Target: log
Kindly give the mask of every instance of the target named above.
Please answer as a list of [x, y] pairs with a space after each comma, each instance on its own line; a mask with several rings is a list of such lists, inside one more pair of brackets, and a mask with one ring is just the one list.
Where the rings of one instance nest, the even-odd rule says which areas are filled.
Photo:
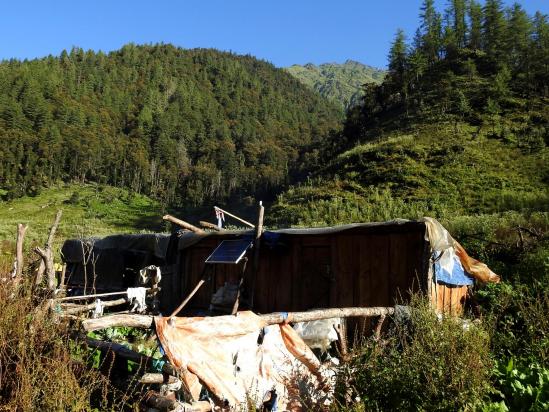
[[203, 227], [209, 229], [211, 229], [217, 231], [223, 231], [225, 230], [212, 223], [204, 221], [199, 221], [199, 224]]
[[[140, 378], [139, 382], [143, 384], [162, 384], [166, 383], [171, 384], [175, 383], [179, 380], [175, 376], [169, 375], [165, 375], [161, 373], [146, 373]], [[167, 379], [164, 378], [166, 377]]]
[[164, 215], [162, 220], [165, 220], [175, 224], [183, 228], [194, 232], [198, 234], [203, 234], [207, 233], [203, 230], [189, 223], [179, 219], [170, 215]]
[[250, 227], [253, 229], [255, 228], [255, 225], [241, 218], [222, 209], [216, 206], [214, 206], [214, 209], [219, 211], [225, 214]]
[[118, 314], [114, 315], [104, 316], [100, 318], [83, 320], [82, 325], [87, 332], [113, 327], [131, 327], [147, 329], [151, 328], [153, 325], [153, 316], [148, 315], [130, 314]]
[[179, 402], [175, 400], [159, 394], [153, 391], [149, 391], [144, 397], [144, 401], [147, 406], [163, 411], [192, 412], [208, 412], [212, 410], [209, 401], [198, 401], [191, 404]]
[[[107, 352], [110, 351], [123, 358], [137, 363], [144, 367], [148, 367], [158, 360], [134, 351], [120, 344], [109, 342], [101, 341], [86, 337], [85, 341], [88, 346], [94, 348]], [[162, 372], [173, 376], [177, 376], [177, 372], [173, 366], [168, 363], [164, 363], [162, 366]]]
[[282, 312], [260, 315], [260, 316], [268, 325], [284, 323], [290, 323], [305, 322], [324, 319], [355, 317], [373, 317], [385, 315], [391, 315], [395, 312], [393, 307], [372, 307], [368, 308], [362, 307], [349, 307], [347, 308], [339, 308], [321, 309], [302, 312], [292, 312], [286, 313]]
[[23, 247], [25, 234], [28, 227], [27, 225], [19, 224], [18, 225], [16, 244], [16, 267], [14, 275], [15, 275], [16, 283], [20, 281], [22, 274], [23, 266], [24, 262], [23, 253]]
[[[95, 309], [95, 303], [91, 303], [89, 304], [79, 305], [76, 307], [65, 309], [62, 311], [66, 314], [75, 314]], [[102, 302], [102, 307], [111, 307], [120, 305], [128, 303], [128, 298], [120, 298], [115, 300]]]
[[[334, 308], [313, 310], [304, 312], [278, 312], [267, 314], [259, 315], [267, 325], [286, 323], [293, 323], [334, 318], [361, 317], [374, 317], [394, 314], [394, 307], [372, 307], [368, 308], [362, 307], [349, 307], [347, 308]], [[154, 317], [150, 315], [124, 314], [118, 314], [116, 315], [111, 315], [96, 319], [89, 319], [82, 322], [84, 328], [87, 332], [111, 327], [125, 327], [150, 328], [153, 326], [153, 321]]]

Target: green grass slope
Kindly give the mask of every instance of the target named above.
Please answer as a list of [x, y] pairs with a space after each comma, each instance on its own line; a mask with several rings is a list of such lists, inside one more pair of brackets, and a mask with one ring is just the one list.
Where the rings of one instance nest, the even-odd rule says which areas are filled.
[[306, 182], [292, 188], [280, 195], [271, 212], [272, 223], [280, 225], [318, 225], [417, 217], [427, 215], [439, 217], [526, 210], [549, 211], [549, 205], [549, 151], [546, 147], [525, 151], [516, 140], [510, 139], [494, 138], [490, 126], [473, 126], [467, 123], [441, 123], [416, 126], [410, 130], [393, 131], [377, 141], [358, 145], [338, 155]]
[[319, 92], [322, 96], [337, 102], [347, 109], [359, 103], [362, 96], [362, 86], [366, 83], [381, 83], [385, 75], [385, 71], [351, 60], [347, 60], [344, 64], [331, 63], [327, 63], [319, 65], [310, 64], [302, 65], [294, 65], [285, 69], [303, 83]]
[[62, 209], [63, 213], [56, 237], [56, 248], [67, 238], [75, 237], [104, 236], [116, 233], [127, 233], [162, 229], [162, 210], [158, 203], [145, 196], [129, 192], [125, 190], [108, 186], [88, 184], [83, 185], [71, 184], [51, 187], [43, 190], [39, 195], [32, 197], [24, 197], [6, 202], [0, 202], [0, 255], [12, 256], [18, 222], [28, 224], [26, 236], [26, 247], [44, 243], [57, 210]]

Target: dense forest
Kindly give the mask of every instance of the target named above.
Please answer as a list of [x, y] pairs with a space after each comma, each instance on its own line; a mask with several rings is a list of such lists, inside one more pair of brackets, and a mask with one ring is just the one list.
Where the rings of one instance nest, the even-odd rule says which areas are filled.
[[320, 93], [324, 97], [337, 102], [343, 106], [346, 110], [357, 105], [362, 101], [363, 94], [363, 86], [367, 83], [374, 83], [378, 84], [382, 82], [385, 75], [385, 70], [379, 69], [351, 60], [347, 60], [344, 64], [331, 63], [327, 63], [316, 65], [309, 63], [303, 66], [299, 65], [293, 65], [285, 69], [291, 74], [304, 83]]
[[171, 205], [186, 204], [198, 205], [210, 199], [220, 200], [252, 193], [260, 195], [289, 182], [291, 176], [299, 175], [302, 154], [311, 146], [315, 146], [331, 129], [338, 128], [343, 116], [342, 109], [327, 101], [282, 70], [249, 56], [241, 56], [207, 49], [185, 50], [168, 45], [140, 46], [130, 44], [117, 51], [106, 54], [75, 48], [58, 56], [26, 61], [11, 60], [0, 62], [0, 196], [4, 199], [39, 193], [40, 189], [57, 181], [98, 182], [126, 188], [149, 195]]

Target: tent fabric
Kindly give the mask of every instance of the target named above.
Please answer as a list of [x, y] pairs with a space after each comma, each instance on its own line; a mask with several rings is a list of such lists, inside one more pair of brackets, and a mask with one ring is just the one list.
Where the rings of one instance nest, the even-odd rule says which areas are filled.
[[298, 387], [308, 387], [309, 391], [318, 399], [322, 396], [329, 397], [330, 380], [312, 351], [303, 341], [290, 325], [286, 324], [267, 326], [261, 317], [249, 311], [243, 311], [234, 316], [178, 318], [155, 317], [156, 331], [162, 346], [171, 363], [181, 372], [184, 384], [194, 400], [198, 400], [201, 383], [220, 401], [226, 402], [234, 409], [246, 408], [249, 401], [261, 408], [263, 397], [275, 388], [279, 410], [300, 410]]
[[[484, 283], [499, 283], [500, 277], [489, 269], [487, 265], [469, 256], [465, 250], [436, 219], [426, 217], [422, 219], [425, 223], [427, 228], [426, 233], [426, 239], [430, 244], [432, 251], [442, 253], [442, 257], [454, 261], [453, 256], [457, 257], [463, 270], [477, 280]], [[450, 281], [444, 283], [457, 284], [452, 282], [452, 275], [445, 278]], [[445, 276], [440, 269], [439, 264], [439, 272], [443, 277]], [[437, 264], [435, 261], [435, 275]], [[446, 267], [450, 267], [449, 263]], [[440, 280], [437, 276], [437, 281]]]
[[[331, 227], [309, 228], [289, 228], [263, 232], [264, 238], [267, 244], [273, 244], [277, 242], [281, 235], [325, 235], [334, 234], [357, 228], [366, 228], [381, 227], [399, 225], [412, 222], [411, 220], [401, 219], [397, 219], [385, 222], [358, 223], [341, 225]], [[231, 237], [254, 236], [254, 230], [225, 230], [221, 232], [207, 232], [200, 234], [188, 231], [181, 232], [179, 239], [179, 249], [183, 250], [197, 243], [204, 238], [212, 236], [217, 237]]]
[[84, 259], [84, 251], [87, 252], [92, 249], [97, 252], [107, 250], [117, 249], [126, 250], [131, 250], [147, 252], [161, 259], [165, 258], [170, 235], [164, 234], [152, 234], [132, 234], [114, 235], [103, 238], [73, 239], [69, 239], [64, 242], [61, 252], [63, 256], [64, 261], [70, 263], [81, 263]]

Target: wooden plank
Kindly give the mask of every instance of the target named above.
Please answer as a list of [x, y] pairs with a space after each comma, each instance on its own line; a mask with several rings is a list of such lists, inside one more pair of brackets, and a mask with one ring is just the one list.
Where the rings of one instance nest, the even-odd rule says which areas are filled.
[[451, 287], [445, 285], [444, 302], [444, 313], [446, 314], [450, 314], [451, 304]]
[[437, 283], [436, 284], [437, 303], [436, 306], [437, 311], [442, 312], [443, 312], [444, 308], [444, 306], [445, 286], [441, 284]]
[[292, 310], [296, 311], [305, 309], [300, 299], [303, 286], [302, 284], [303, 280], [300, 273], [301, 261], [301, 247], [300, 238], [294, 237], [295, 238], [290, 238], [292, 243], [291, 244], [291, 249], [289, 253], [289, 257], [291, 266], [292, 280]]
[[337, 281], [337, 285], [336, 302], [335, 307], [341, 307], [352, 306], [354, 303], [354, 296], [355, 280], [358, 270], [358, 262], [359, 246], [355, 236], [341, 235], [336, 236], [336, 242], [337, 264], [335, 274]]
[[389, 237], [385, 235], [376, 235], [371, 235], [371, 245], [372, 253], [374, 258], [371, 262], [371, 271], [372, 275], [371, 280], [371, 289], [372, 303], [376, 306], [387, 306], [391, 305], [391, 295], [389, 289], [389, 273], [390, 269], [389, 254]]
[[392, 234], [389, 236], [390, 246], [389, 253], [390, 265], [389, 284], [392, 302], [401, 304], [403, 299], [406, 295], [408, 283], [408, 275], [407, 271], [408, 265], [408, 250], [409, 246], [408, 242], [408, 238], [406, 234]]

